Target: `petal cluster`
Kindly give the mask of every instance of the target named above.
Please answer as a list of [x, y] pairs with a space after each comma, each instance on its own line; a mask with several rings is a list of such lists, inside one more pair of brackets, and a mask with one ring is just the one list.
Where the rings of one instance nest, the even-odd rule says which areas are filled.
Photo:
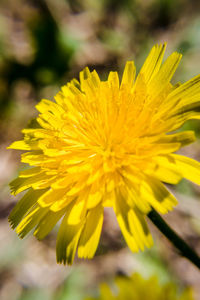
[[179, 293], [176, 285], [172, 283], [168, 283], [164, 285], [159, 284], [158, 279], [156, 276], [146, 279], [142, 278], [139, 274], [135, 273], [128, 277], [119, 276], [115, 278], [115, 281], [117, 289], [115, 288], [113, 293], [107, 284], [103, 283], [100, 287], [100, 297], [91, 297], [84, 300], [123, 300], [127, 300], [131, 299], [136, 300], [159, 300], [163, 299], [168, 300], [194, 300], [192, 290], [190, 289], [186, 289], [181, 293]]
[[96, 71], [90, 72], [88, 68], [84, 69], [80, 74], [80, 81], [74, 79], [62, 88], [60, 92], [55, 96], [55, 101], [43, 100], [35, 106], [39, 112], [38, 117], [30, 123], [29, 127], [23, 130], [24, 139], [13, 143], [9, 148], [27, 151], [21, 156], [21, 161], [32, 167], [19, 173], [19, 177], [10, 183], [11, 190], [14, 195], [26, 191], [11, 213], [9, 218], [12, 226], [22, 238], [34, 228], [34, 235], [39, 239], [43, 239], [52, 229], [58, 221], [62, 219], [57, 238], [57, 262], [71, 264], [77, 251], [79, 258], [92, 258], [96, 251], [102, 230], [104, 207], [112, 207], [124, 237], [130, 249], [134, 252], [152, 246], [152, 238], [145, 219], [152, 207], [161, 213], [166, 213], [177, 204], [177, 200], [166, 188], [163, 183], [176, 184], [184, 177], [200, 185], [200, 164], [194, 160], [174, 153], [182, 147], [195, 141], [195, 137], [192, 131], [176, 132], [188, 119], [200, 119], [200, 75], [183, 84], [172, 85], [170, 81], [181, 59], [181, 55], [175, 52], [162, 63], [166, 45], [154, 45], [137, 77], [134, 62], [128, 60], [120, 82], [117, 72], [110, 72], [107, 81], [101, 81]]

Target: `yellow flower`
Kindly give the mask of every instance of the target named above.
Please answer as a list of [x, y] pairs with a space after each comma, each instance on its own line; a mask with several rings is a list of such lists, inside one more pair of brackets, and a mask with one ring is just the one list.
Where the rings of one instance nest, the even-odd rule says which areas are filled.
[[52, 229], [57, 222], [63, 217], [59, 230], [57, 240], [57, 262], [72, 264], [77, 249], [79, 258], [93, 258], [98, 244], [102, 228], [104, 207], [113, 207], [118, 222], [124, 237], [130, 249], [134, 252], [152, 246], [152, 238], [147, 226], [145, 218], [152, 207], [161, 213], [168, 213], [178, 202], [162, 183], [176, 184], [184, 177], [200, 185], [200, 164], [192, 159], [173, 153], [182, 147], [194, 141], [195, 137], [192, 131], [179, 132], [170, 134], [182, 126], [184, 122], [190, 119], [200, 118], [200, 75], [183, 84], [172, 85], [170, 81], [176, 69], [181, 58], [180, 54], [175, 52], [161, 65], [165, 49], [165, 44], [153, 47], [136, 79], [135, 75], [136, 71], [133, 61], [127, 61], [120, 84], [117, 72], [110, 72], [107, 81], [101, 81], [95, 71], [91, 72], [86, 68], [80, 74], [80, 82], [74, 79], [62, 88], [60, 92], [55, 96], [55, 102], [43, 99], [36, 107], [40, 113], [36, 120], [28, 128], [23, 130], [25, 140], [14, 142], [9, 148], [27, 150], [22, 156], [21, 161], [33, 167], [20, 173], [18, 178], [11, 182], [11, 190], [14, 195], [23, 191], [28, 190], [11, 213], [9, 218], [12, 226], [22, 238], [35, 227], [34, 235], [39, 239], [43, 239]]
[[159, 300], [163, 299], [168, 300], [194, 300], [192, 290], [190, 289], [185, 289], [182, 293], [178, 293], [176, 285], [172, 283], [169, 283], [164, 285], [160, 285], [156, 276], [146, 279], [142, 278], [139, 274], [135, 273], [130, 277], [124, 277], [120, 276], [116, 277], [115, 281], [116, 283], [117, 291], [115, 287], [115, 292], [112, 292], [108, 285], [104, 283], [100, 286], [100, 297], [91, 297], [84, 300], [96, 300], [94, 299], [103, 300], [145, 300]]

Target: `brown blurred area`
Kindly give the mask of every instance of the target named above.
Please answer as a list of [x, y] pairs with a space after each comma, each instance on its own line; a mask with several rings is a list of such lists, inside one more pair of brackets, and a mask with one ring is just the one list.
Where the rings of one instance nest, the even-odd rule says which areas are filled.
[[[167, 55], [173, 51], [179, 51], [184, 55], [174, 80], [183, 82], [200, 73], [200, 2], [183, 0], [68, 0], [0, 0], [0, 6], [0, 158], [0, 245], [0, 300], [34, 300], [38, 299], [73, 300], [83, 299], [84, 295], [95, 292], [97, 284], [103, 280], [108, 282], [113, 275], [120, 273], [128, 274], [137, 271], [146, 276], [157, 274], [161, 282], [171, 280], [178, 283], [180, 287], [190, 286], [194, 288], [196, 300], [200, 300], [200, 274], [197, 268], [180, 256], [165, 238], [150, 224], [153, 234], [155, 244], [153, 248], [142, 253], [132, 255], [124, 242], [112, 211], [106, 210], [103, 232], [96, 256], [92, 261], [76, 261], [72, 267], [57, 265], [55, 251], [56, 229], [43, 241], [39, 242], [31, 235], [23, 240], [19, 239], [9, 226], [7, 216], [18, 199], [10, 196], [8, 184], [18, 173], [20, 167], [20, 152], [5, 149], [11, 142], [22, 138], [21, 131], [36, 114], [35, 105], [41, 98], [52, 99], [61, 86], [74, 77], [78, 78], [78, 73], [86, 66], [97, 70], [103, 80], [110, 70], [118, 70], [120, 75], [127, 60], [134, 60], [139, 70], [148, 52], [155, 43], [167, 42]], [[180, 203], [174, 211], [165, 216], [168, 223], [200, 254], [200, 188], [183, 180], [173, 191]], [[200, 143], [198, 141], [184, 149], [184, 154], [200, 161]], [[192, 121], [186, 124], [184, 128], [195, 130], [197, 137], [200, 136], [200, 122]]]

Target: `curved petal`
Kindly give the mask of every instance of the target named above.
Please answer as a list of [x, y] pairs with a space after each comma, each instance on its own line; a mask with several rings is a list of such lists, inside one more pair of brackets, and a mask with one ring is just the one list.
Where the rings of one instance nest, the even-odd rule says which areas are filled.
[[[138, 76], [139, 79], [140, 78], [140, 74], [144, 74], [143, 75], [145, 79], [145, 82], [147, 82], [156, 75], [160, 68], [164, 54], [166, 46], [166, 44], [162, 44], [164, 45], [155, 45], [150, 52], [143, 65]], [[137, 82], [138, 79], [135, 81]]]
[[139, 196], [142, 199], [146, 200], [150, 205], [160, 212], [164, 214], [173, 209], [173, 207], [177, 204], [177, 200], [176, 199], [165, 187], [162, 183], [152, 177], [148, 176], [147, 176], [144, 181], [142, 181], [139, 187]]
[[13, 195], [16, 195], [21, 192], [31, 187], [38, 189], [42, 183], [48, 181], [51, 177], [48, 175], [43, 171], [41, 171], [41, 172], [37, 174], [27, 178], [19, 177], [13, 180], [10, 184], [10, 188]]
[[188, 157], [176, 154], [167, 155], [169, 164], [171, 165], [182, 174], [183, 177], [199, 185], [200, 185], [200, 163], [197, 161]]
[[152, 98], [153, 99], [163, 90], [170, 81], [176, 70], [180, 61], [182, 56], [180, 53], [174, 52], [168, 57], [154, 78], [149, 82], [148, 91]]
[[125, 66], [121, 82], [121, 86], [120, 86], [122, 89], [123, 85], [126, 85], [131, 91], [131, 89], [133, 86], [134, 81], [136, 72], [136, 69], [133, 61], [128, 61]]
[[46, 192], [46, 190], [36, 190], [30, 189], [18, 202], [11, 212], [9, 216], [9, 220], [13, 229], [19, 224], [23, 217], [29, 210], [37, 201], [40, 196]]
[[78, 256], [81, 258], [92, 258], [94, 255], [98, 246], [99, 241], [102, 228], [103, 220], [103, 208], [101, 204], [98, 205], [98, 206], [90, 210], [89, 211], [87, 215], [85, 224], [79, 241], [78, 248]]
[[65, 197], [67, 192], [66, 188], [62, 189], [55, 190], [50, 188], [48, 191], [39, 197], [38, 202], [38, 204], [42, 207], [48, 207], [57, 202], [61, 201]]
[[26, 216], [25, 216], [19, 224], [16, 229], [17, 234], [22, 238], [39, 223], [42, 218], [48, 213], [48, 209], [46, 208], [42, 208], [38, 205], [36, 204], [37, 205], [33, 206]]
[[192, 143], [196, 140], [195, 135], [196, 134], [192, 131], [182, 131], [184, 132], [179, 132], [174, 134], [170, 134], [163, 136], [156, 141], [156, 143], [179, 143], [181, 148], [182, 147], [186, 146], [191, 143]]
[[152, 238], [150, 234], [146, 223], [143, 216], [136, 207], [136, 209], [134, 209], [130, 208], [127, 204], [125, 199], [124, 199], [121, 194], [118, 190], [117, 196], [115, 200], [114, 210], [117, 218], [117, 220], [122, 231], [124, 237], [130, 249], [134, 252], [136, 252], [140, 250], [138, 249], [144, 250], [144, 246], [149, 247], [152, 245]]
[[60, 226], [57, 238], [56, 248], [57, 260], [58, 263], [65, 263], [72, 264], [74, 259], [78, 243], [84, 224], [84, 220], [82, 220], [79, 224], [75, 225], [69, 225], [68, 220], [69, 215], [71, 210], [73, 206], [73, 202], [69, 207], [64, 217]]
[[46, 237], [45, 236], [49, 234], [49, 233], [64, 214], [66, 212], [66, 208], [58, 212], [47, 211], [49, 212], [41, 219], [34, 232], [34, 234], [37, 238], [37, 239], [41, 240]]
[[179, 171], [178, 172], [178, 168], [176, 171], [171, 169], [168, 165], [164, 164], [162, 165], [158, 163], [156, 163], [154, 168], [152, 168], [145, 170], [145, 173], [156, 179], [165, 183], [174, 184], [178, 184], [181, 180], [183, 177]]
[[144, 246], [147, 246], [145, 247], [150, 248], [153, 244], [153, 240], [148, 228], [145, 218], [145, 215], [143, 214], [135, 207], [134, 209], [129, 211], [128, 218], [128, 219], [130, 226], [131, 231], [136, 240], [138, 245], [141, 250], [144, 250]]
[[117, 219], [119, 225], [125, 240], [127, 243], [132, 252], [138, 252], [139, 250], [139, 248], [134, 238], [131, 233], [130, 227], [128, 222], [128, 218], [127, 216], [130, 209], [120, 194], [115, 198], [114, 205], [114, 209]]

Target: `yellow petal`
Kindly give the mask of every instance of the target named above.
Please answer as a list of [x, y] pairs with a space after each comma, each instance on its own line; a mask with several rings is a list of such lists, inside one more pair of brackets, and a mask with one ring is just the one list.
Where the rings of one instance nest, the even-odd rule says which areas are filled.
[[139, 248], [142, 250], [144, 250], [144, 246], [148, 247], [149, 249], [153, 244], [153, 240], [148, 228], [147, 224], [145, 220], [145, 216], [141, 213], [139, 211], [136, 207], [133, 209], [129, 210], [128, 216], [128, 220], [130, 225], [130, 229], [137, 243]]
[[171, 131], [178, 128], [187, 120], [193, 118], [199, 118], [199, 110], [200, 88], [200, 74], [180, 86], [172, 91], [164, 101], [162, 109], [160, 112], [160, 118], [167, 119], [174, 118], [174, 127], [170, 127]]
[[94, 182], [91, 186], [91, 188], [88, 196], [87, 203], [87, 208], [89, 209], [93, 208], [98, 205], [101, 201], [103, 197], [104, 193], [104, 191], [101, 185], [101, 182], [99, 181]]
[[40, 240], [41, 240], [51, 231], [58, 221], [59, 221], [66, 211], [66, 209], [64, 209], [58, 212], [47, 211], [49, 212], [41, 219], [34, 232], [34, 235]]
[[64, 111], [62, 107], [56, 103], [55, 103], [52, 101], [44, 99], [43, 99], [35, 106], [37, 110], [41, 113], [51, 112], [55, 115], [61, 117], [61, 114], [65, 112]]
[[175, 169], [179, 171], [183, 177], [199, 185], [200, 185], [200, 164], [199, 162], [195, 160], [181, 155], [176, 154], [172, 154], [167, 157], [169, 157], [168, 161], [170, 165], [173, 165]]
[[[144, 246], [149, 247], [152, 245], [153, 241], [148, 228], [147, 224], [145, 220], [145, 216], [151, 209], [147, 202], [143, 199], [140, 199], [138, 195], [137, 194], [137, 190], [135, 186], [131, 189], [131, 193], [130, 194], [130, 189], [128, 190], [126, 186], [121, 186], [120, 188], [120, 192], [122, 196], [122, 199], [127, 202], [128, 211], [127, 213], [128, 223], [130, 227], [130, 230], [139, 248], [139, 249], [144, 250]], [[134, 192], [135, 189], [135, 194]]]
[[104, 196], [102, 200], [102, 205], [105, 207], [113, 207], [114, 200], [115, 198], [115, 192], [113, 191], [109, 192], [105, 192]]
[[149, 94], [154, 98], [152, 100], [163, 90], [170, 81], [176, 70], [181, 59], [182, 55], [176, 52], [175, 52], [169, 56], [162, 66], [159, 71], [149, 84], [148, 90]]
[[11, 224], [12, 228], [14, 228], [19, 224], [23, 217], [36, 202], [41, 195], [47, 191], [45, 190], [36, 190], [30, 189], [18, 202], [11, 212], [9, 216], [9, 220]]
[[143, 146], [141, 150], [138, 150], [138, 154], [142, 156], [146, 156], [164, 154], [171, 153], [176, 151], [180, 149], [181, 145], [180, 143], [165, 143], [159, 144], [158, 142], [156, 143], [147, 145], [145, 148]]
[[92, 258], [94, 255], [96, 251], [99, 241], [102, 228], [103, 220], [103, 208], [101, 204], [98, 205], [98, 206], [93, 209], [89, 210], [89, 211], [86, 218], [86, 222], [83, 229], [80, 239], [78, 247], [78, 256], [81, 258]]
[[24, 178], [30, 177], [35, 175], [39, 175], [37, 174], [41, 173], [41, 168], [39, 167], [33, 167], [35, 168], [30, 168], [23, 171], [21, 171], [20, 170], [19, 177]]
[[[175, 117], [175, 120], [177, 117], [177, 121], [181, 121], [181, 125], [188, 120], [193, 119], [200, 119], [200, 101], [194, 102], [193, 104], [191, 100], [191, 104], [185, 105], [187, 106], [183, 106], [178, 110], [176, 111], [172, 117]], [[200, 94], [199, 97], [200, 99]]]
[[66, 189], [58, 189], [60, 190], [49, 189], [48, 191], [41, 196], [38, 200], [38, 204], [42, 207], [47, 207], [58, 201], [60, 201], [65, 195], [66, 197]]
[[75, 202], [69, 214], [68, 218], [68, 222], [70, 225], [74, 225], [79, 224], [84, 216], [85, 216], [87, 204], [87, 200], [86, 197], [79, 197]]
[[155, 45], [150, 52], [142, 67], [138, 76], [139, 79], [141, 74], [144, 76], [145, 80], [145, 82], [147, 82], [156, 75], [160, 68], [164, 54], [166, 46], [166, 43], [162, 45]]
[[37, 121], [41, 126], [42, 127], [46, 129], [53, 130], [62, 130], [62, 127], [65, 125], [62, 118], [58, 118], [60, 117], [54, 115], [50, 112], [45, 112], [45, 114], [39, 114]]
[[136, 72], [136, 69], [133, 61], [130, 61], [126, 62], [125, 68], [123, 74], [121, 82], [121, 86], [122, 88], [124, 84], [125, 85], [129, 88], [131, 89], [133, 86], [134, 81]]
[[16, 195], [17, 194], [31, 187], [35, 189], [42, 188], [42, 184], [49, 181], [47, 180], [50, 179], [50, 176], [46, 175], [45, 172], [41, 171], [40, 173], [30, 177], [26, 178], [21, 178], [19, 177], [14, 180], [10, 183], [10, 187], [12, 194]]
[[156, 142], [161, 143], [179, 143], [181, 147], [182, 147], [194, 142], [196, 140], [195, 135], [196, 134], [192, 131], [183, 131], [185, 132], [180, 132], [173, 134], [169, 134], [162, 137]]
[[132, 235], [129, 223], [128, 222], [128, 212], [130, 211], [130, 207], [126, 204], [125, 198], [124, 200], [119, 192], [118, 192], [116, 196], [116, 198], [114, 202], [114, 209], [117, 219], [119, 225], [123, 235], [130, 249], [134, 252], [138, 252], [139, 250], [139, 248], [136, 242], [134, 237]]
[[82, 82], [83, 84], [84, 80], [87, 80], [90, 76], [90, 71], [88, 67], [87, 67], [83, 69], [84, 70], [80, 72], [80, 82], [82, 86]]
[[75, 225], [69, 225], [68, 222], [68, 217], [71, 210], [73, 206], [73, 202], [69, 207], [66, 214], [65, 215], [60, 226], [57, 238], [56, 248], [57, 260], [58, 263], [65, 263], [72, 264], [74, 259], [79, 239], [83, 228], [84, 222], [80, 222], [79, 224]]
[[23, 140], [19, 141], [16, 141], [12, 143], [8, 148], [7, 146], [7, 149], [11, 149], [24, 150], [31, 150], [31, 149], [30, 145]]
[[140, 183], [139, 190], [139, 199], [145, 199], [150, 205], [161, 213], [166, 213], [172, 209], [177, 203], [177, 201], [175, 197], [166, 189], [162, 183], [155, 179], [151, 177], [146, 177], [144, 181]]
[[45, 162], [52, 162], [52, 160], [53, 159], [49, 158], [42, 153], [42, 150], [41, 152], [39, 151], [33, 151], [29, 152], [22, 154], [21, 158], [21, 162], [29, 164], [31, 166], [36, 166], [41, 164]]
[[184, 106], [192, 103], [191, 99], [196, 99], [197, 102], [199, 100], [200, 90], [200, 75], [198, 75], [196, 76], [178, 87], [172, 91], [166, 99], [165, 102], [170, 106], [174, 105], [176, 102], [177, 104], [176, 108], [180, 108]]
[[96, 192], [91, 194], [91, 193], [89, 194], [87, 204], [87, 208], [90, 209], [91, 209], [97, 206], [101, 201], [103, 197], [102, 191], [96, 191]]
[[143, 213], [146, 214], [150, 212], [151, 208], [148, 202], [144, 199], [143, 198], [141, 202], [138, 196], [137, 189], [137, 185], [134, 184], [134, 183], [127, 181], [126, 182], [127, 195], [125, 197], [129, 206], [134, 209], [136, 205], [136, 207]]
[[94, 86], [95, 87], [99, 87], [100, 83], [101, 82], [99, 77], [96, 71], [94, 69], [90, 74], [90, 78], [92, 83]]
[[110, 72], [108, 78], [108, 82], [112, 88], [113, 87], [114, 89], [118, 89], [119, 87], [119, 80], [118, 73], [116, 72]]
[[25, 216], [19, 224], [16, 229], [17, 234], [22, 238], [39, 223], [42, 218], [47, 214], [48, 210], [49, 209], [38, 207], [40, 206], [36, 205], [35, 206], [31, 208], [30, 212]]
[[150, 168], [146, 170], [145, 169], [145, 173], [159, 180], [160, 181], [171, 184], [178, 184], [183, 177], [179, 171], [178, 170], [171, 169], [165, 160], [164, 162], [163, 159], [161, 163], [158, 162], [161, 160], [155, 159], [156, 163], [154, 168]]

